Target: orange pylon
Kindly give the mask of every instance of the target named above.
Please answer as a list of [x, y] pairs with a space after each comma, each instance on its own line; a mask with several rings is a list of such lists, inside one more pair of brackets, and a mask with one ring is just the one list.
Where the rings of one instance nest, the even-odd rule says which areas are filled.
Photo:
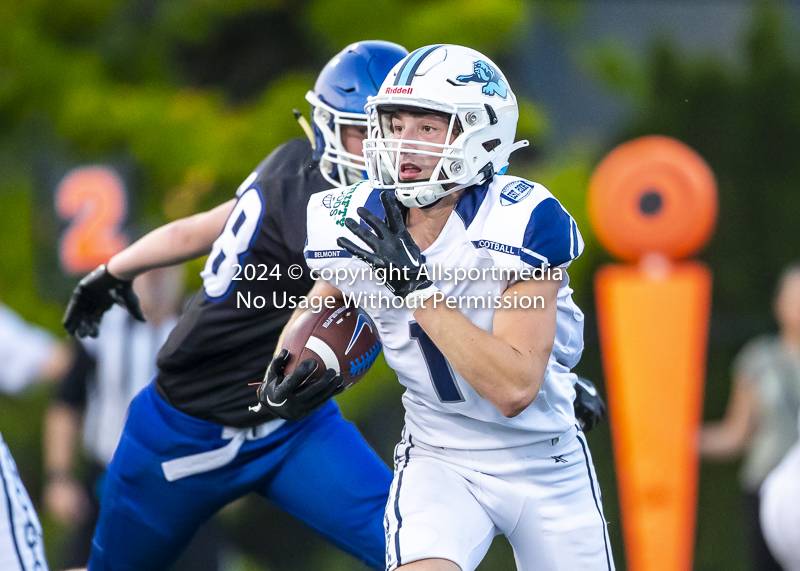
[[607, 251], [637, 264], [604, 266], [595, 276], [597, 311], [618, 480], [627, 563], [630, 571], [688, 571], [692, 568], [698, 479], [697, 435], [701, 419], [712, 274], [702, 263], [677, 261], [701, 248], [712, 234], [717, 210], [716, 184], [709, 166], [691, 149], [672, 138], [653, 136], [640, 138], [615, 148], [600, 164], [593, 175], [589, 190], [589, 213], [598, 238]]

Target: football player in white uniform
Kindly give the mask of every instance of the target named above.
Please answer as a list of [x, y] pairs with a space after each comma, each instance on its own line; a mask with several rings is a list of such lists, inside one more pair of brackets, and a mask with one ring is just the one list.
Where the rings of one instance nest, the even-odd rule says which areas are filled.
[[[35, 382], [51, 382], [60, 380], [71, 364], [72, 356], [69, 350], [49, 333], [28, 323], [0, 302], [0, 394], [17, 395]], [[47, 571], [48, 567], [45, 555], [41, 525], [33, 505], [18, 472], [16, 464], [0, 433], [0, 571]]]
[[[311, 295], [338, 296], [365, 307], [378, 326], [387, 362], [407, 389], [403, 397], [407, 423], [395, 456], [395, 475], [386, 511], [387, 569], [471, 571], [477, 567], [495, 535], [504, 534], [511, 542], [520, 571], [614, 569], [598, 484], [586, 441], [576, 422], [573, 409], [575, 375], [571, 372], [583, 349], [583, 315], [572, 299], [566, 269], [584, 246], [574, 220], [546, 188], [536, 183], [504, 174], [510, 153], [528, 142], [514, 142], [519, 107], [505, 77], [489, 59], [472, 49], [449, 44], [419, 48], [396, 65], [367, 107], [370, 131], [364, 147], [370, 181], [312, 196], [308, 209], [307, 262], [321, 277]], [[361, 279], [336, 279], [336, 270], [358, 272]]]

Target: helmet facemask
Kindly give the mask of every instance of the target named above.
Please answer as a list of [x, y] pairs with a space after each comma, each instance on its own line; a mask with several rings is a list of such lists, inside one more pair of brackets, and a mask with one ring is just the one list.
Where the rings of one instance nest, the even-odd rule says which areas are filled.
[[311, 112], [313, 129], [315, 136], [315, 145], [322, 148], [319, 168], [322, 175], [327, 181], [336, 186], [348, 186], [365, 178], [364, 172], [365, 168], [363, 155], [351, 153], [346, 150], [342, 141], [342, 126], [354, 126], [364, 130], [368, 128], [367, 118], [364, 114], [338, 111], [319, 99], [313, 92], [309, 91], [305, 97], [311, 104]]
[[[467, 168], [466, 158], [468, 154], [465, 149], [476, 133], [489, 123], [488, 111], [478, 106], [444, 106], [436, 103], [428, 107], [385, 105], [375, 105], [371, 107], [368, 103], [369, 132], [364, 144], [364, 152], [367, 163], [367, 173], [373, 185], [378, 188], [394, 188], [399, 201], [408, 207], [421, 207], [426, 206], [451, 193], [472, 185], [481, 183], [492, 175], [486, 171]], [[394, 137], [391, 121], [393, 114], [398, 111], [405, 111], [413, 114], [430, 113], [449, 116], [445, 140], [451, 143], [438, 143], [409, 139], [398, 139]], [[428, 178], [418, 180], [402, 181], [400, 175], [401, 157], [433, 156], [439, 159]]]
[[[384, 105], [376, 107], [369, 112], [369, 135], [365, 143], [365, 154], [368, 163], [367, 172], [374, 186], [382, 188], [394, 188], [399, 199], [404, 205], [422, 207], [455, 190], [450, 188], [452, 184], [460, 182], [464, 175], [462, 166], [463, 154], [458, 137], [462, 131], [456, 114], [428, 108]], [[437, 143], [415, 139], [395, 138], [392, 119], [397, 111], [407, 112], [414, 115], [431, 113], [442, 116], [447, 122], [447, 128], [443, 141]], [[414, 160], [414, 156], [425, 157], [426, 166], [430, 167], [430, 157], [437, 159], [429, 175], [424, 178], [402, 181], [400, 175], [402, 159]]]

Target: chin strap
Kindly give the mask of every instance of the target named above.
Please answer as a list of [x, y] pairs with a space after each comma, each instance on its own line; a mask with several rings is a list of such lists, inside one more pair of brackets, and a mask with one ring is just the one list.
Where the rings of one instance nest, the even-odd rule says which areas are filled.
[[397, 199], [400, 203], [409, 208], [414, 207], [421, 208], [431, 204], [446, 194], [445, 190], [441, 184], [433, 184], [421, 187], [417, 187], [418, 191], [413, 197], [402, 196], [396, 192]]

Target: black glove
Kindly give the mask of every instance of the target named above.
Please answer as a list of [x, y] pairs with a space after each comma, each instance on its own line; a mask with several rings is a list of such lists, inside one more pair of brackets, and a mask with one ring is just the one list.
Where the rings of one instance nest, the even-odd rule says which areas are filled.
[[307, 379], [316, 371], [318, 364], [314, 359], [308, 359], [300, 363], [291, 374], [285, 377], [284, 370], [290, 358], [289, 350], [283, 349], [271, 362], [264, 379], [258, 390], [259, 402], [279, 417], [287, 420], [300, 421], [324, 405], [329, 399], [342, 391], [342, 377], [329, 368], [319, 379], [306, 383]]
[[359, 207], [356, 212], [373, 230], [368, 230], [349, 217], [345, 221], [346, 227], [370, 247], [372, 252], [362, 249], [346, 238], [338, 238], [337, 244], [375, 269], [382, 269], [387, 271], [386, 287], [397, 296], [405, 299], [410, 293], [433, 286], [424, 271], [419, 277], [421, 253], [406, 228], [401, 211], [394, 196], [394, 191], [383, 191], [380, 197], [386, 213], [386, 222], [380, 220], [366, 208]]
[[576, 393], [576, 397], [574, 403], [574, 412], [583, 432], [588, 432], [598, 425], [604, 417], [606, 412], [606, 406], [592, 382], [579, 376], [574, 386]]
[[63, 324], [68, 333], [80, 337], [97, 337], [99, 332], [99, 325], [105, 312], [115, 303], [125, 307], [135, 319], [144, 322], [145, 320], [140, 308], [139, 301], [132, 288], [132, 281], [120, 280], [109, 273], [105, 265], [101, 265], [82, 279], [74, 290], [66, 308], [63, 320]]

